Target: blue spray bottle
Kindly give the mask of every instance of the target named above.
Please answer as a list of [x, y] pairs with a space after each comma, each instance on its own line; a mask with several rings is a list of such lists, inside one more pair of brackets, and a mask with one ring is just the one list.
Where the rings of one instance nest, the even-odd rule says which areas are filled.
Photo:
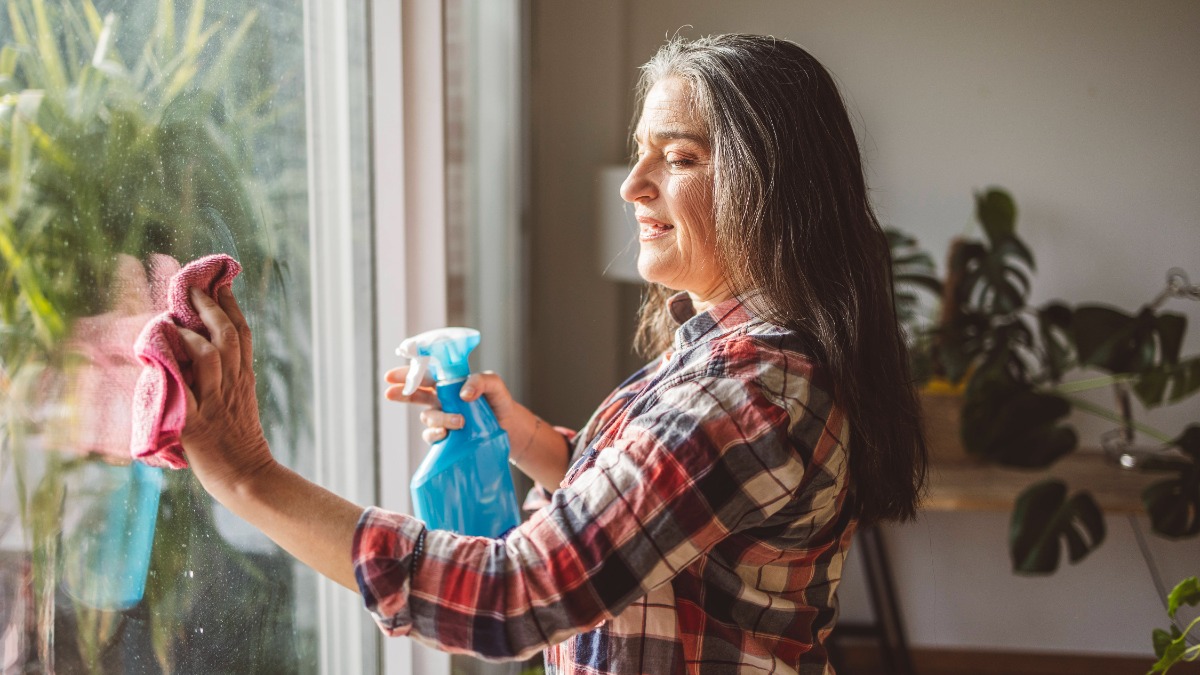
[[498, 537], [519, 524], [519, 511], [508, 462], [510, 449], [507, 434], [499, 425], [490, 407], [483, 398], [467, 403], [460, 398], [460, 390], [470, 372], [468, 355], [480, 342], [480, 332], [467, 328], [444, 328], [426, 332], [405, 340], [396, 351], [398, 355], [410, 359], [410, 368], [404, 387], [405, 395], [414, 392], [428, 371], [437, 383], [436, 392], [443, 411], [463, 416], [465, 424], [461, 430], [451, 430], [445, 439], [434, 444], [414, 475], [411, 486], [415, 515], [434, 529], [445, 529], [469, 535]]

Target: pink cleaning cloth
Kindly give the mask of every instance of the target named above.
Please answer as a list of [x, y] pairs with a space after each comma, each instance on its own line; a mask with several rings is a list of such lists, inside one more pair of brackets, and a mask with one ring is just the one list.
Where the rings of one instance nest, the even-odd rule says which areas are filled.
[[142, 330], [134, 346], [135, 353], [143, 365], [134, 391], [131, 455], [151, 466], [176, 469], [188, 467], [180, 441], [181, 432], [186, 422], [186, 388], [192, 384], [191, 361], [175, 326], [182, 326], [208, 337], [208, 332], [189, 300], [189, 289], [195, 287], [215, 298], [221, 288], [230, 286], [241, 270], [240, 264], [228, 255], [218, 254], [201, 258], [188, 264], [170, 279], [167, 289], [167, 310], [150, 320]]

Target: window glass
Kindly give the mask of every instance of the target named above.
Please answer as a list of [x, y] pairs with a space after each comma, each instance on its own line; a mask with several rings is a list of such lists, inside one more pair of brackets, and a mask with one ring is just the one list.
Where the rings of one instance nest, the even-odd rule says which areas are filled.
[[314, 672], [318, 661], [316, 584], [310, 572], [210, 500], [188, 471], [165, 471], [128, 463], [133, 388], [141, 368], [131, 349], [144, 323], [163, 308], [163, 284], [177, 266], [209, 253], [228, 253], [244, 268], [234, 287], [255, 332], [255, 358], [263, 423], [278, 457], [309, 476], [313, 467], [308, 183], [303, 9], [300, 0], [125, 0], [7, 0], [0, 21], [0, 646], [0, 672], [219, 673]]

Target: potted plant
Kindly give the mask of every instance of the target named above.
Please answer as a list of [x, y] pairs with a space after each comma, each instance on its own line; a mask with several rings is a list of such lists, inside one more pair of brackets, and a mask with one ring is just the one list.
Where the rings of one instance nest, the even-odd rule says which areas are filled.
[[[1132, 420], [1130, 397], [1135, 396], [1147, 407], [1179, 403], [1200, 391], [1200, 355], [1181, 355], [1187, 317], [1163, 309], [1165, 302], [1177, 298], [1200, 299], [1200, 287], [1191, 285], [1181, 270], [1170, 271], [1166, 290], [1133, 314], [1101, 303], [1070, 305], [1059, 300], [1032, 307], [1027, 300], [1036, 266], [1034, 254], [1016, 232], [1017, 205], [1007, 192], [993, 187], [975, 195], [975, 215], [984, 237], [956, 240], [951, 244], [938, 321], [932, 327], [918, 327], [913, 343], [914, 370], [927, 377], [926, 391], [961, 393], [959, 440], [968, 457], [1021, 469], [1044, 469], [1078, 448], [1078, 434], [1065, 420], [1074, 409], [1117, 423], [1118, 431], [1107, 439], [1113, 454], [1144, 470], [1162, 472], [1165, 478], [1146, 489], [1142, 498], [1155, 532], [1165, 537], [1188, 537], [1200, 533], [1200, 422], [1171, 435]], [[1072, 494], [1063, 480], [1049, 479], [1032, 485], [1017, 498], [1010, 526], [1010, 551], [1015, 572], [1047, 574], [1056, 570], [1064, 541], [1074, 563], [1101, 544], [1106, 533], [1101, 508], [1086, 490]], [[1116, 406], [1111, 410], [1078, 396], [1083, 391], [1099, 388], [1113, 388]], [[1160, 446], [1133, 452], [1134, 431], [1154, 439]], [[1067, 377], [1083, 369], [1103, 371], [1103, 376], [1072, 380]]]

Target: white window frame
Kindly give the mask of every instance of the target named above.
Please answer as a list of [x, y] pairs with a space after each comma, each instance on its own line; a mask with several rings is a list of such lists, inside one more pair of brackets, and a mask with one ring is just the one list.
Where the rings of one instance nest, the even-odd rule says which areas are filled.
[[478, 363], [501, 374], [510, 391], [521, 401], [527, 392], [528, 380], [524, 372], [527, 311], [527, 278], [524, 267], [513, 262], [526, 260], [529, 244], [523, 222], [528, 206], [526, 141], [527, 137], [524, 88], [526, 69], [523, 46], [528, 33], [528, 5], [521, 0], [476, 0], [469, 33], [473, 44], [468, 70], [472, 75], [472, 95], [468, 118], [475, 127], [468, 170], [474, 194], [470, 228], [477, 244], [472, 262], [476, 269], [468, 296], [472, 317], [485, 338], [478, 349]]
[[[369, 270], [363, 270], [363, 233], [370, 231], [360, 208], [356, 223], [356, 199], [363, 200], [365, 175], [354, 176], [356, 153], [366, 153], [364, 138], [366, 124], [353, 96], [351, 67], [366, 68], [364, 45], [351, 43], [350, 32], [355, 13], [365, 11], [362, 3], [304, 0], [305, 60], [312, 295], [315, 481], [354, 502], [363, 505], [377, 502], [374, 420], [378, 417], [369, 370], [379, 360], [361, 358], [375, 343], [361, 328], [372, 325], [371, 304], [361, 299], [371, 293]], [[318, 630], [321, 673], [374, 672], [378, 667], [378, 634], [358, 595], [323, 577], [318, 577]]]
[[[381, 405], [382, 372], [400, 363], [393, 350], [404, 336], [447, 324], [445, 108], [443, 75], [444, 11], [443, 0], [363, 0], [344, 2], [304, 0], [305, 19], [313, 294], [316, 481], [357, 503], [411, 514], [408, 480], [426, 451], [414, 408]], [[451, 657], [407, 639], [384, 639], [363, 609], [359, 596], [322, 578], [319, 593], [321, 673], [367, 672], [450, 675]], [[490, 77], [499, 76], [508, 93], [492, 93], [504, 103], [501, 116], [512, 135], [490, 135], [479, 159], [479, 170], [510, 178], [486, 195], [500, 209], [482, 237], [489, 250], [502, 250], [508, 262], [522, 259], [521, 224], [523, 206], [519, 76], [520, 46], [510, 42], [493, 45], [507, 63], [491, 64]], [[474, 282], [483, 290], [476, 297], [485, 307], [516, 301], [515, 312], [481, 312], [479, 328], [488, 336], [489, 362], [508, 371], [507, 380], [520, 390], [519, 364], [524, 301], [519, 266], [490, 260]], [[371, 223], [367, 237], [354, 221], [354, 209], [363, 192], [351, 170], [354, 160], [355, 92], [348, 81], [354, 50], [364, 50], [348, 40], [354, 11], [366, 11], [370, 128], [369, 132]], [[512, 22], [523, 21], [521, 0], [504, 2]], [[371, 355], [366, 373], [357, 354], [365, 344]], [[373, 295], [371, 303], [361, 302], [363, 292]]]
[[[403, 337], [447, 324], [445, 232], [446, 228], [443, 63], [443, 3], [439, 0], [378, 0], [371, 3], [372, 118], [374, 227], [376, 314], [376, 355], [382, 369], [399, 364], [393, 350]], [[379, 449], [377, 465], [382, 488], [375, 501], [384, 509], [412, 513], [407, 481], [426, 452], [415, 410], [406, 411], [392, 410], [377, 417], [378, 439], [386, 439]], [[388, 639], [383, 641], [381, 671], [390, 675], [406, 673], [450, 674], [450, 656], [406, 639]]]
[[[364, 47], [347, 42], [351, 18], [347, 3], [305, 0], [308, 41], [308, 95], [314, 294], [314, 364], [318, 482], [353, 501], [411, 513], [407, 482], [425, 451], [413, 409], [380, 407], [381, 372], [399, 363], [393, 350], [403, 336], [446, 323], [444, 165], [442, 74], [442, 3], [438, 0], [368, 0], [365, 4], [368, 32], [372, 225], [365, 240], [352, 225], [355, 194], [351, 169], [354, 113], [348, 78], [351, 50]], [[384, 639], [366, 614], [359, 597], [322, 578], [320, 594], [321, 673], [367, 672], [449, 674], [449, 656], [403, 639]], [[354, 358], [367, 326], [373, 372], [362, 373]], [[360, 301], [363, 246], [369, 247], [371, 304]]]

